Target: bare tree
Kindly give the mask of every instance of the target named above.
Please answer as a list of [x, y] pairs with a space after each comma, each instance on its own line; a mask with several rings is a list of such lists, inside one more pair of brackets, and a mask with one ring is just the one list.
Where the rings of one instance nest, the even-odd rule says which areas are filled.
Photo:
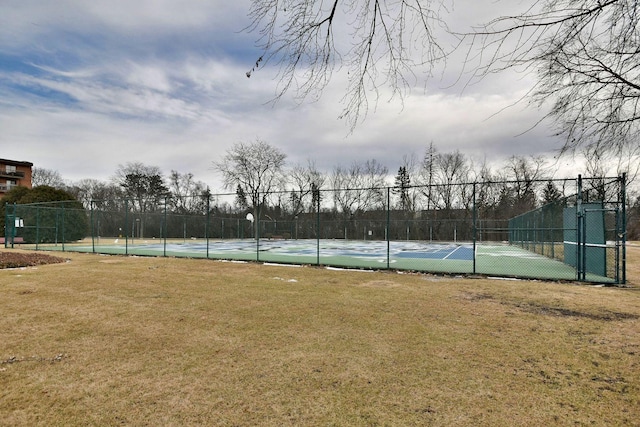
[[640, 145], [626, 147], [620, 155], [606, 150], [603, 147], [593, 146], [586, 147], [580, 151], [584, 158], [586, 175], [595, 178], [593, 181], [599, 180], [604, 183], [604, 177], [620, 176], [624, 173], [627, 178], [627, 185], [632, 186], [637, 177], [640, 170]]
[[334, 167], [331, 177], [331, 184], [334, 190], [334, 203], [337, 210], [348, 216], [357, 212], [361, 212], [384, 206], [386, 202], [385, 195], [386, 179], [388, 175], [388, 168], [373, 159], [361, 164], [355, 161], [348, 169], [341, 166]]
[[421, 181], [420, 184], [426, 186], [423, 190], [423, 195], [426, 199], [427, 206], [425, 210], [430, 211], [433, 206], [433, 201], [434, 197], [433, 190], [433, 185], [436, 181], [434, 176], [436, 168], [436, 159], [439, 154], [438, 151], [433, 142], [430, 142], [429, 146], [426, 151], [421, 165], [420, 176]]
[[[465, 35], [473, 40], [468, 57], [476, 74], [482, 76], [516, 66], [534, 71], [538, 74], [538, 82], [531, 92], [533, 102], [540, 104], [553, 103], [547, 116], [554, 120], [559, 134], [565, 137], [564, 151], [574, 152], [576, 148], [590, 146], [620, 153], [626, 147], [637, 144], [640, 120], [640, 58], [638, 54], [640, 30], [640, 4], [635, 0], [546, 0], [531, 2], [531, 7], [519, 15], [498, 17], [476, 32]], [[482, 53], [482, 59], [475, 61], [479, 56], [477, 49]]]
[[318, 170], [312, 161], [308, 161], [307, 166], [296, 165], [289, 171], [288, 176], [290, 180], [291, 188], [289, 192], [289, 202], [291, 206], [291, 213], [294, 217], [299, 214], [306, 211], [313, 211], [317, 202], [316, 197], [317, 191], [323, 187], [326, 179], [326, 176]]
[[[590, 147], [582, 151], [585, 159], [585, 169], [588, 176], [594, 178], [589, 181], [590, 186], [600, 195], [604, 192], [604, 178], [606, 175], [606, 163], [602, 151], [595, 147]], [[598, 199], [603, 200], [604, 195]]]
[[[277, 97], [292, 89], [299, 99], [317, 98], [332, 78], [332, 73], [344, 65], [348, 70], [348, 82], [343, 100], [344, 108], [342, 114], [353, 126], [367, 113], [371, 94], [378, 96], [377, 90], [382, 85], [390, 85], [394, 95], [401, 95], [415, 78], [414, 69], [418, 66], [426, 66], [427, 70], [431, 70], [431, 65], [444, 58], [444, 51], [436, 41], [435, 32], [445, 24], [440, 18], [442, 2], [410, 0], [391, 1], [379, 0], [353, 0], [348, 2], [319, 0], [294, 1], [290, 0], [252, 0], [250, 15], [252, 23], [247, 30], [259, 33], [259, 45], [264, 51], [251, 70], [246, 73], [249, 78], [262, 63], [274, 62], [280, 65], [280, 82]], [[350, 44], [344, 45], [336, 42], [336, 35], [349, 35]]]
[[531, 156], [527, 157], [519, 156], [512, 156], [508, 160], [504, 168], [505, 178], [511, 181], [511, 185], [504, 190], [510, 192], [516, 212], [519, 213], [536, 208], [537, 201], [536, 194], [542, 180], [547, 178], [547, 172], [544, 158], [537, 156]]
[[[420, 170], [420, 161], [416, 158], [415, 153], [402, 156], [401, 168], [406, 172], [409, 186], [404, 191], [405, 194], [401, 196], [400, 204], [405, 206], [403, 207], [411, 211], [415, 210], [419, 196], [419, 192], [414, 186], [419, 183], [420, 177], [419, 178]], [[407, 200], [402, 200], [404, 196]]]
[[59, 189], [63, 189], [66, 187], [64, 182], [59, 172], [55, 170], [43, 168], [35, 167], [32, 169], [32, 173], [31, 182], [33, 187], [42, 186], [48, 186], [53, 187]]
[[511, 179], [514, 183], [514, 188], [518, 197], [534, 190], [536, 185], [539, 180], [546, 178], [546, 163], [544, 158], [540, 156], [511, 156], [507, 161], [504, 168], [506, 179]]
[[213, 163], [215, 169], [222, 174], [225, 188], [239, 192], [245, 197], [249, 209], [254, 210], [266, 204], [269, 196], [275, 191], [281, 189], [286, 155], [276, 148], [261, 140], [250, 143], [238, 142], [228, 149], [222, 160]]
[[86, 210], [90, 210], [94, 208], [105, 209], [114, 208], [113, 204], [122, 197], [122, 189], [118, 185], [93, 179], [83, 179], [68, 186], [68, 191], [76, 197], [76, 199], [82, 203]]
[[454, 153], [440, 153], [436, 158], [436, 177], [440, 185], [436, 186], [437, 201], [440, 208], [447, 210], [457, 208], [466, 207], [471, 199], [471, 193], [469, 183], [468, 185], [470, 168], [468, 159], [457, 149]]
[[175, 212], [180, 213], [198, 213], [205, 212], [207, 203], [208, 191], [206, 184], [200, 181], [195, 181], [192, 173], [186, 173], [182, 174], [172, 169], [168, 179], [168, 186], [171, 196], [171, 203]]
[[472, 187], [469, 183], [471, 169], [469, 160], [459, 151], [448, 153], [440, 153], [431, 143], [425, 154], [422, 166], [421, 177], [423, 186], [421, 190], [427, 202], [427, 211], [433, 208], [448, 210], [465, 206], [472, 200]]
[[476, 206], [479, 211], [484, 212], [488, 212], [495, 208], [499, 204], [500, 198], [504, 184], [499, 182], [505, 179], [503, 175], [500, 171], [494, 171], [485, 158], [477, 165], [475, 170], [472, 170], [474, 181], [480, 185], [476, 185]]

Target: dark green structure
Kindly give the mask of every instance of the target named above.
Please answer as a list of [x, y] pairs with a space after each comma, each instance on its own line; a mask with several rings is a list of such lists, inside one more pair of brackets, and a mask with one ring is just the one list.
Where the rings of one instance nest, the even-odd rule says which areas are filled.
[[598, 203], [584, 203], [580, 207], [576, 206], [565, 208], [563, 213], [564, 225], [564, 245], [565, 263], [575, 267], [578, 272], [583, 275], [590, 273], [606, 277], [607, 271], [607, 264], [605, 230], [605, 212], [602, 201]]

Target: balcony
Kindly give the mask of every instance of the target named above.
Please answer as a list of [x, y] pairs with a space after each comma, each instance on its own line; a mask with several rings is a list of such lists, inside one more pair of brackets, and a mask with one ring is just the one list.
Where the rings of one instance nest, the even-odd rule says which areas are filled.
[[15, 184], [0, 184], [0, 192], [7, 192], [16, 187], [18, 186]]
[[4, 169], [0, 169], [0, 177], [13, 178], [23, 178], [25, 177], [25, 173], [21, 171], [11, 171]]

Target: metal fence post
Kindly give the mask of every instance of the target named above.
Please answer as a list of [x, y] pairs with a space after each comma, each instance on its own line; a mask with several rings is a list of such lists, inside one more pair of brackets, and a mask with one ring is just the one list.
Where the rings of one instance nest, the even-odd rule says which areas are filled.
[[167, 198], [165, 195], [164, 202], [163, 223], [162, 229], [163, 239], [164, 244], [163, 245], [163, 256], [166, 257], [167, 255], [166, 251], [167, 243], [167, 228], [168, 230], [167, 223], [167, 207], [168, 203]]
[[321, 199], [320, 195], [321, 193], [320, 189], [317, 190], [316, 205], [316, 260], [316, 264], [320, 266], [320, 238], [321, 234], [320, 223], [320, 207]]
[[9, 239], [10, 233], [9, 235], [10, 230], [9, 219], [10, 218], [9, 213], [10, 209], [8, 208], [12, 205], [7, 204], [5, 207], [5, 215], [4, 222], [5, 220], [4, 235], [4, 239], [5, 237], [4, 244], [4, 248], [8, 248]]
[[626, 285], [626, 242], [627, 238], [626, 207], [626, 186], [627, 176], [625, 171], [620, 179], [620, 196], [622, 213], [621, 217], [622, 217], [620, 232], [618, 233], [622, 238], [622, 247], [621, 266], [622, 272], [621, 283]]
[[576, 267], [578, 280], [584, 280], [585, 276], [585, 271], [583, 255], [584, 255], [583, 240], [584, 239], [583, 232], [583, 226], [584, 218], [582, 210], [582, 176], [578, 174], [577, 189], [576, 214]]
[[386, 253], [387, 257], [387, 269], [391, 268], [390, 267], [390, 209], [390, 192], [391, 188], [387, 186], [387, 207], [386, 212], [387, 210], [386, 221], [386, 237], [387, 249]]
[[61, 235], [62, 243], [62, 250], [64, 253], [65, 249], [65, 245], [66, 235], [65, 230], [66, 232], [65, 221], [65, 205], [63, 201], [62, 203], [61, 202], [62, 206], [61, 212], [62, 220], [61, 228], [62, 227]]
[[260, 196], [258, 193], [258, 202], [256, 207], [255, 228], [256, 250], [256, 261], [260, 261], [259, 253], [260, 239]]
[[[5, 240], [5, 245], [9, 244], [9, 239], [11, 239], [11, 248], [13, 248], [13, 242], [15, 238], [16, 234], [16, 211], [17, 207], [15, 202], [13, 205], [13, 215], [10, 221], [8, 216], [7, 219], [7, 229], [5, 232], [6, 237]], [[7, 214], [9, 211], [7, 208]]]
[[128, 254], [128, 213], [129, 209], [128, 204], [128, 199], [125, 199], [125, 219], [124, 228], [125, 248], [125, 254], [129, 255]]
[[473, 249], [473, 253], [472, 257], [473, 261], [473, 274], [476, 274], [476, 256], [477, 234], [477, 215], [476, 186], [476, 182], [473, 183], [472, 192], [472, 231]]
[[10, 220], [9, 225], [10, 232], [9, 234], [11, 242], [11, 248], [14, 248], [16, 234], [17, 234], [16, 226], [15, 221], [16, 223], [17, 213], [17, 205], [15, 202], [13, 205], [13, 213], [11, 221]]
[[206, 250], [206, 257], [208, 260], [209, 256], [209, 243], [210, 245], [209, 237], [210, 215], [210, 199], [211, 195], [209, 189], [208, 187], [206, 193], [207, 197], [206, 204], [206, 219], [205, 228]]
[[95, 253], [95, 236], [94, 215], [93, 216], [94, 211], [93, 206], [94, 208], [94, 202], [92, 199], [90, 202], [90, 212], [91, 230], [92, 248], [92, 252]]
[[37, 251], [39, 247], [40, 237], [40, 208], [38, 205], [36, 208], [36, 249]]

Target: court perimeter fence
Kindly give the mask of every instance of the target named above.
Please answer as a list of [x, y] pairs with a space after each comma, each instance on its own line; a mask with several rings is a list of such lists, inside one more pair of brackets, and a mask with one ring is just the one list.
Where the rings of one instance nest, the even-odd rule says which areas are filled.
[[606, 178], [578, 178], [572, 179], [533, 181], [474, 182], [462, 184], [350, 189], [306, 189], [257, 195], [255, 208], [234, 194], [209, 194], [188, 198], [164, 197], [136, 199], [92, 200], [84, 207], [78, 202], [51, 202], [6, 206], [4, 247], [21, 247], [39, 250], [76, 251], [111, 254], [192, 257], [375, 269], [390, 269], [453, 274], [465, 274], [622, 284], [626, 283], [626, 223], [625, 176]]

